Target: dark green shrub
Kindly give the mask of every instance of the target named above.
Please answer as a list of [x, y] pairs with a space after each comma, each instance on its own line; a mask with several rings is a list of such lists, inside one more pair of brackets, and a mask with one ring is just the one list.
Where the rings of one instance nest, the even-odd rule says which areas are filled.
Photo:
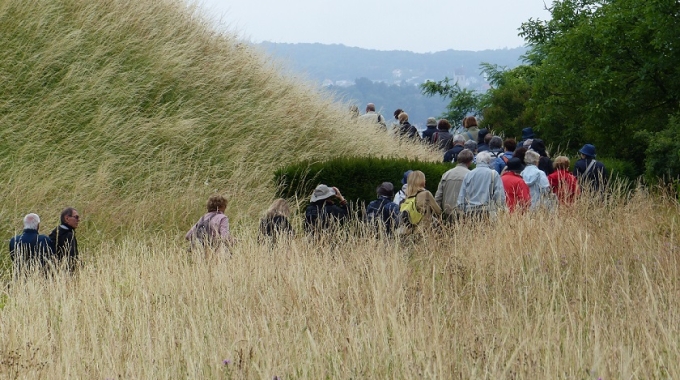
[[275, 172], [275, 180], [278, 185], [277, 196], [288, 198], [293, 197], [304, 199], [309, 199], [315, 187], [321, 183], [339, 188], [345, 198], [354, 202], [368, 202], [376, 198], [376, 188], [383, 182], [392, 182], [395, 187], [395, 192], [401, 188], [401, 181], [404, 172], [410, 169], [422, 171], [426, 177], [426, 186], [429, 191], [435, 194], [439, 182], [443, 174], [454, 166], [450, 164], [427, 162], [397, 158], [371, 157], [337, 157], [324, 162], [315, 162], [303, 161], [280, 169]]

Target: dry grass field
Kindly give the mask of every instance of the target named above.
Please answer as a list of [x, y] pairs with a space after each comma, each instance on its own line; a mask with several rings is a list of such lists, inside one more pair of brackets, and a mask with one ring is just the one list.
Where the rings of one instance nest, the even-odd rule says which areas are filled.
[[[43, 217], [43, 233], [56, 225], [60, 208], [72, 204], [85, 216], [78, 231], [83, 266], [75, 276], [59, 275], [49, 280], [38, 274], [13, 282], [5, 253], [0, 298], [0, 378], [88, 379], [185, 378], [527, 378], [612, 379], [680, 377], [680, 342], [678, 202], [662, 192], [640, 188], [596, 202], [583, 198], [573, 207], [553, 214], [501, 215], [497, 224], [463, 224], [425, 233], [410, 242], [370, 238], [360, 225], [351, 225], [324, 243], [310, 243], [300, 231], [301, 215], [292, 216], [299, 236], [273, 247], [257, 243], [256, 223], [274, 195], [273, 170], [299, 159], [321, 160], [332, 155], [376, 155], [439, 158], [421, 146], [401, 144], [349, 119], [346, 108], [311, 87], [280, 75], [275, 63], [231, 37], [214, 33], [202, 16], [178, 1], [154, 0], [0, 0], [0, 168], [4, 190], [0, 205], [1, 235], [7, 239], [19, 231], [22, 215], [35, 211]], [[202, 213], [207, 196], [216, 191], [228, 195], [228, 211], [238, 243], [232, 250], [205, 257], [188, 252], [182, 235]]]

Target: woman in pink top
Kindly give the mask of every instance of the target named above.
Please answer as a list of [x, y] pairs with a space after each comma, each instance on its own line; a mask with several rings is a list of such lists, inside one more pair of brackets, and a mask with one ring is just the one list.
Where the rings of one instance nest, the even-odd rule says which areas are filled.
[[574, 201], [576, 196], [580, 194], [580, 190], [577, 178], [569, 172], [570, 161], [568, 157], [564, 156], [560, 156], [555, 159], [554, 165], [555, 171], [547, 177], [553, 192], [557, 197], [561, 204], [572, 204]]
[[224, 244], [228, 246], [233, 243], [233, 239], [230, 234], [228, 217], [224, 214], [228, 201], [223, 195], [215, 194], [208, 199], [207, 206], [207, 213], [201, 217], [197, 223], [190, 229], [185, 238], [192, 242], [192, 247], [198, 244], [206, 246], [218, 246]]

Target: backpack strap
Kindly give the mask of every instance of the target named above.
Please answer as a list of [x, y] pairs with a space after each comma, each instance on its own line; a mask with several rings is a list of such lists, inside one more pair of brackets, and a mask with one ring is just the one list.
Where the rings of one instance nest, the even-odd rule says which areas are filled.
[[472, 136], [470, 132], [468, 131], [466, 131], [466, 135], [467, 135], [469, 140], [472, 140]]
[[592, 160], [586, 169], [583, 175], [585, 178], [594, 166], [597, 160], [593, 159]]
[[501, 157], [501, 158], [506, 165], [508, 164], [506, 163], [510, 160], [505, 155], [504, 153]]

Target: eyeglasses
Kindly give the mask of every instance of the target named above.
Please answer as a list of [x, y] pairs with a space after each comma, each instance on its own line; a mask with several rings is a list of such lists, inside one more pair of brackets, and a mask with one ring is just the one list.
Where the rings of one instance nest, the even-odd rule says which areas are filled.
[[73, 215], [69, 216], [77, 220], [80, 220], [80, 216], [78, 215]]

